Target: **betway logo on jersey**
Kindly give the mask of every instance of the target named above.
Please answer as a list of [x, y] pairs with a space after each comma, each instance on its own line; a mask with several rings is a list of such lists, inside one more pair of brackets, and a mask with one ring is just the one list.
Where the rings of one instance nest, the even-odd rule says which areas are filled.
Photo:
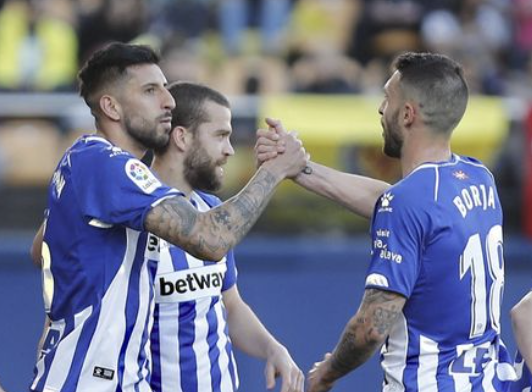
[[221, 295], [221, 290], [225, 274], [227, 268], [226, 263], [219, 263], [203, 267], [179, 271], [171, 273], [156, 276], [156, 303], [181, 302], [195, 300], [206, 297], [218, 296]]

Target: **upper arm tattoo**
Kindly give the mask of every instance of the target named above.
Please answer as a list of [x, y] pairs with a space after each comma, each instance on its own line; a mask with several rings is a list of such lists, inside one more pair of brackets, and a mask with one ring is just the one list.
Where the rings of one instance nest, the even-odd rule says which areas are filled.
[[147, 215], [145, 221], [145, 229], [182, 248], [187, 252], [201, 258], [212, 259], [220, 259], [245, 236], [263, 211], [272, 195], [278, 182], [275, 176], [263, 168], [258, 172], [240, 193], [222, 204], [206, 212], [199, 212], [195, 209], [182, 197], [176, 197], [165, 200], [151, 210]]
[[331, 367], [330, 376], [333, 381], [351, 371], [365, 362], [385, 340], [388, 336], [399, 315], [402, 311], [406, 298], [399, 294], [382, 290], [374, 289], [366, 289], [363, 300], [357, 313], [348, 323], [338, 344], [331, 358]]

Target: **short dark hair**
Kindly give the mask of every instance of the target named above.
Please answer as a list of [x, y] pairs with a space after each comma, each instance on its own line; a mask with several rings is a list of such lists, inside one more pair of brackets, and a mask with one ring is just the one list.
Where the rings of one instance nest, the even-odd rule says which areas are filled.
[[465, 113], [469, 94], [461, 65], [447, 56], [431, 53], [417, 53], [410, 52], [399, 55], [393, 62], [392, 69], [400, 73], [400, 83], [403, 94], [409, 98], [413, 98], [418, 101], [425, 124], [435, 131], [450, 134], [460, 121]]
[[185, 127], [193, 132], [199, 125], [209, 120], [203, 104], [207, 101], [211, 101], [230, 109], [230, 103], [224, 95], [213, 89], [201, 84], [189, 82], [176, 82], [169, 85], [168, 89], [176, 102], [176, 105], [172, 112], [172, 128], [179, 126]]
[[126, 75], [128, 67], [145, 64], [158, 64], [160, 60], [159, 56], [154, 50], [147, 46], [143, 45], [137, 45], [114, 42], [95, 52], [84, 65], [78, 74], [79, 88], [80, 95], [94, 112], [96, 103], [94, 99], [96, 94], [104, 87], [115, 82]]
[[[210, 120], [205, 110], [204, 105], [206, 101], [211, 101], [227, 108], [230, 108], [230, 104], [227, 98], [221, 93], [209, 87], [198, 83], [186, 82], [174, 82], [167, 86], [176, 103], [175, 107], [172, 111], [172, 119], [171, 124], [173, 129], [178, 126], [186, 128], [193, 134], [199, 125]], [[168, 145], [154, 151], [157, 154], [161, 154], [167, 151]]]

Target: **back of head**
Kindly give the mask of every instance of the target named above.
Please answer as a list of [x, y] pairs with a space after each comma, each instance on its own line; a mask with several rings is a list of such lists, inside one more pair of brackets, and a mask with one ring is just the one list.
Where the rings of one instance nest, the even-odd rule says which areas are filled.
[[81, 95], [93, 113], [97, 112], [99, 99], [105, 89], [112, 87], [116, 83], [122, 81], [127, 75], [127, 70], [130, 66], [149, 64], [158, 64], [160, 59], [158, 55], [148, 46], [127, 44], [115, 42], [96, 52], [92, 55], [82, 68], [78, 75], [80, 96]]
[[200, 124], [209, 120], [204, 109], [204, 102], [211, 101], [225, 107], [230, 108], [229, 102], [225, 96], [219, 92], [204, 85], [190, 82], [176, 82], [171, 84], [168, 88], [176, 103], [176, 107], [172, 110], [172, 128], [179, 126], [189, 129], [192, 133]]
[[425, 125], [436, 132], [450, 134], [461, 120], [465, 112], [469, 94], [462, 67], [455, 61], [444, 55], [429, 53], [415, 53], [409, 52], [398, 56], [391, 67], [400, 73], [400, 87], [405, 98], [415, 100], [419, 105], [422, 117]]

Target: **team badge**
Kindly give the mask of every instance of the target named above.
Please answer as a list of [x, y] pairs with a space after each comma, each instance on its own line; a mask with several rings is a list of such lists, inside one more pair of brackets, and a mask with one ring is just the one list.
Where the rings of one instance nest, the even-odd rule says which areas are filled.
[[143, 163], [136, 159], [130, 159], [126, 164], [125, 168], [127, 176], [145, 193], [150, 194], [162, 185], [160, 182]]
[[456, 178], [460, 180], [464, 180], [469, 178], [467, 174], [461, 170], [459, 170], [452, 173], [452, 175]]

